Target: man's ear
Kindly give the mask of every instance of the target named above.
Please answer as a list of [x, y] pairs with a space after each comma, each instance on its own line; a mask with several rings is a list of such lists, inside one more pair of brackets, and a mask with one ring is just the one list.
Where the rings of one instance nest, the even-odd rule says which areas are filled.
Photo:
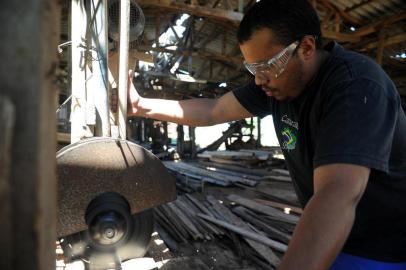
[[301, 42], [299, 46], [299, 51], [302, 55], [304, 59], [304, 60], [308, 60], [312, 58], [315, 54], [316, 50], [316, 42], [314, 38], [312, 37], [304, 37]]

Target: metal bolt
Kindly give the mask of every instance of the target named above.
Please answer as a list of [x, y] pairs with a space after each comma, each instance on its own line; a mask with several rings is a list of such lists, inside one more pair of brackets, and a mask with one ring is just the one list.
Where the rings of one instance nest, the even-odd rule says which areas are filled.
[[114, 237], [115, 235], [115, 230], [111, 228], [106, 228], [104, 232], [104, 234], [106, 237], [110, 239]]

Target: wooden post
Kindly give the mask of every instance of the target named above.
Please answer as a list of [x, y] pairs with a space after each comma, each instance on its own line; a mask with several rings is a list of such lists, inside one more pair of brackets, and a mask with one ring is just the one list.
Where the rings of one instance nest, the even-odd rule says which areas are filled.
[[261, 142], [262, 137], [261, 134], [261, 119], [260, 117], [256, 117], [257, 121], [257, 147], [261, 147], [262, 143]]
[[155, 39], [156, 47], [160, 47], [159, 42], [159, 38], [161, 33], [160, 32], [160, 28], [161, 22], [160, 18], [161, 18], [160, 16], [156, 16], [155, 34]]
[[244, 9], [244, 0], [239, 0], [238, 3], [238, 12], [243, 13]]
[[380, 65], [382, 65], [384, 49], [385, 45], [385, 30], [386, 29], [382, 28], [379, 33], [378, 44], [377, 51], [376, 62]]
[[0, 1], [0, 14], [1, 22], [0, 35], [2, 39], [0, 46], [0, 93], [12, 103], [15, 109], [15, 119], [9, 157], [11, 158], [8, 164], [9, 194], [11, 198], [9, 219], [1, 217], [2, 226], [11, 226], [11, 232], [2, 232], [2, 238], [6, 233], [7, 244], [4, 248], [8, 249], [7, 253], [1, 255], [1, 269], [26, 270], [48, 270], [55, 269], [56, 211], [56, 115], [56, 101], [55, 70], [58, 65], [57, 58], [57, 49], [59, 38], [60, 8], [57, 1], [47, 0], [28, 0], [24, 1]]
[[71, 113], [71, 143], [74, 143], [86, 137], [87, 124], [86, 123], [86, 78], [85, 71], [86, 67], [85, 54], [86, 26], [87, 26], [85, 6], [84, 5], [84, 0], [72, 0], [71, 7], [71, 20], [72, 58], [72, 84], [71, 82], [72, 90]]
[[164, 145], [168, 148], [169, 141], [168, 140], [168, 124], [165, 120], [163, 123], [164, 131], [165, 143]]
[[120, 138], [125, 140], [127, 138], [126, 134], [127, 116], [127, 96], [129, 60], [128, 58], [129, 54], [129, 31], [130, 9], [130, 0], [121, 0], [120, 9], [120, 45], [119, 68], [119, 107], [118, 120], [119, 134]]
[[12, 241], [11, 209], [12, 209], [11, 203], [10, 188], [11, 184], [9, 179], [10, 171], [12, 135], [15, 117], [14, 107], [10, 100], [1, 96], [0, 97], [0, 221], [0, 230], [2, 233], [2, 237], [0, 237], [0, 251], [2, 259], [0, 261], [0, 269], [11, 269], [12, 264], [12, 251], [9, 246]]
[[189, 126], [189, 135], [191, 147], [191, 157], [195, 157], [196, 153], [196, 140], [195, 131], [195, 127], [193, 127]]
[[107, 4], [107, 0], [96, 0], [91, 2], [91, 14], [94, 19], [91, 24], [92, 48], [93, 46], [92, 55], [92, 76], [91, 81], [93, 82], [91, 87], [93, 87], [95, 91], [94, 100], [97, 113], [95, 135], [99, 136], [110, 137], [109, 105], [108, 94], [109, 88], [108, 73], [108, 69], [107, 65], [108, 61], [108, 47]]
[[225, 31], [223, 32], [222, 47], [222, 54], [225, 55], [226, 55], [227, 43], [227, 31]]
[[177, 152], [182, 156], [184, 152], [184, 134], [183, 125], [178, 125], [177, 128]]
[[336, 12], [335, 15], [335, 32], [339, 33], [340, 31], [341, 16], [340, 16], [339, 12]]

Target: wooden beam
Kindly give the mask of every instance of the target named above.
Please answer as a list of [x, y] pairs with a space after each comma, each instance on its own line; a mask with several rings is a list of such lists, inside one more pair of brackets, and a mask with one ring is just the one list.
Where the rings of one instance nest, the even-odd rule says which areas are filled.
[[224, 21], [230, 22], [237, 26], [242, 19], [244, 13], [237, 12], [206, 7], [188, 4], [184, 4], [176, 2], [172, 0], [140, 0], [136, 2], [142, 7], [153, 7], [186, 13], [200, 17], [207, 17], [215, 20]]
[[[388, 47], [399, 43], [406, 42], [406, 33], [403, 33], [401, 34], [389, 37], [386, 38], [384, 42], [384, 47]], [[362, 51], [374, 49], [378, 47], [378, 41], [373, 41], [375, 42], [372, 42], [363, 47]]]
[[71, 134], [67, 133], [58, 132], [57, 135], [57, 142], [64, 145], [70, 144], [71, 140], [70, 142], [70, 135]]
[[[176, 3], [171, 0], [141, 0], [137, 2], [143, 7], [152, 7], [161, 8], [174, 11], [189, 13], [196, 16], [205, 17], [210, 18], [216, 20], [230, 22], [236, 27], [243, 18], [243, 14], [239, 12], [221, 10], [213, 8], [209, 8], [200, 6], [195, 6], [188, 4], [184, 4]], [[356, 37], [352, 34], [340, 33], [332, 32], [334, 31], [325, 30], [322, 35], [327, 38], [334, 39], [340, 42], [358, 42], [360, 39]], [[223, 57], [219, 57], [224, 59], [224, 61], [229, 61]]]
[[158, 47], [159, 45], [159, 38], [161, 34], [160, 32], [161, 20], [161, 16], [156, 16], [155, 34], [155, 42]]
[[167, 53], [177, 55], [182, 55], [186, 57], [192, 56], [194, 57], [198, 57], [204, 59], [208, 59], [227, 62], [230, 62], [238, 66], [242, 66], [243, 59], [239, 56], [228, 56], [216, 53], [208, 52], [204, 50], [199, 49], [198, 51], [182, 50], [172, 50], [160, 47], [152, 47], [143, 45], [138, 47], [139, 52], [140, 51], [153, 51]]
[[174, 75], [166, 73], [153, 71], [142, 71], [140, 73], [155, 77], [161, 77], [169, 79], [175, 81], [186, 82], [191, 83], [195, 83], [206, 84], [209, 82], [206, 80], [202, 79], [194, 78], [194, 80], [188, 80], [184, 78], [180, 77], [177, 77]]
[[356, 4], [351, 7], [347, 8], [344, 9], [345, 12], [350, 12], [363, 6], [376, 1], [378, 0], [367, 0], [365, 1], [361, 1], [360, 3]]
[[318, 0], [323, 4], [330, 9], [340, 14], [341, 17], [345, 20], [354, 24], [361, 25], [362, 25], [362, 22], [357, 18], [356, 18], [344, 11], [328, 0]]
[[383, 57], [385, 42], [385, 33], [384, 29], [381, 29], [379, 34], [378, 43], [377, 54], [376, 58], [376, 62], [380, 65], [382, 65], [382, 61]]
[[169, 26], [171, 29], [175, 37], [179, 44], [181, 44], [182, 43], [177, 33], [172, 24], [169, 25]]
[[227, 44], [227, 33], [225, 30], [222, 35], [223, 39], [222, 37], [222, 47], [221, 52], [224, 56], [226, 54]]
[[403, 11], [403, 12], [384, 18], [373, 23], [360, 28], [354, 32], [354, 35], [359, 37], [367, 35], [375, 32], [380, 28], [385, 27], [383, 26], [388, 26], [398, 21], [406, 19], [406, 11]]
[[91, 134], [90, 130], [86, 122], [86, 110], [87, 106], [86, 101], [86, 72], [83, 71], [86, 69], [86, 62], [83, 57], [86, 53], [86, 45], [85, 41], [86, 39], [87, 21], [84, 0], [73, 0], [71, 3], [71, 37], [72, 41], [71, 58], [71, 90], [72, 98], [70, 119], [71, 123], [71, 143], [77, 142], [86, 137], [86, 134]]
[[[56, 147], [56, 93], [55, 72], [58, 66], [57, 53], [57, 48], [60, 35], [60, 9], [58, 1], [48, 0], [28, 0], [24, 1], [0, 1], [0, 14], [1, 22], [0, 35], [2, 39], [0, 53], [0, 89], [2, 95], [11, 101], [15, 109], [15, 117], [12, 142], [9, 146], [11, 159], [8, 164], [11, 204], [11, 210], [9, 219], [1, 219], [0, 223], [6, 223], [12, 226], [12, 234], [6, 236], [8, 242], [6, 246], [1, 245], [0, 250], [5, 248], [10, 251], [1, 256], [0, 269], [26, 270], [48, 270], [55, 269], [55, 249], [57, 210]], [[12, 266], [3, 268], [4, 264]], [[6, 234], [11, 232], [1, 231]]]
[[336, 13], [335, 16], [335, 32], [338, 33], [340, 32], [340, 28], [341, 18], [339, 13]]
[[335, 40], [341, 42], [348, 42], [355, 43], [360, 41], [361, 39], [362, 38], [352, 35], [354, 34], [350, 34], [335, 32], [330, 30], [324, 29], [322, 29], [322, 36], [326, 38]]

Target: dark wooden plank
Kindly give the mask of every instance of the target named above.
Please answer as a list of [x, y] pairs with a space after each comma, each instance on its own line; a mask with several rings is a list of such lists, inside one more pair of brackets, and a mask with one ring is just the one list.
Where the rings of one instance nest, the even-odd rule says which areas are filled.
[[227, 195], [227, 199], [241, 205], [246, 207], [256, 212], [259, 212], [267, 215], [272, 217], [273, 218], [293, 224], [298, 224], [296, 223], [300, 220], [297, 216], [289, 215], [284, 213], [278, 209], [260, 204], [252, 200], [247, 199], [237, 195], [232, 194], [228, 196]]
[[232, 211], [247, 221], [263, 231], [268, 234], [269, 237], [283, 242], [283, 243], [288, 244], [291, 238], [289, 234], [277, 229], [262, 221], [251, 211], [241, 206], [233, 207]]
[[201, 227], [202, 225], [205, 230], [208, 230], [209, 234], [215, 233], [213, 234], [217, 235], [221, 235], [222, 233], [218, 228], [210, 223], [209, 223], [206, 221], [196, 217], [196, 213], [204, 213], [197, 208], [194, 203], [193, 203], [185, 196], [178, 196], [178, 198], [177, 200], [185, 204], [185, 208], [186, 206], [188, 210], [187, 211], [192, 215], [194, 220], [200, 223]]
[[280, 203], [268, 200], [256, 199], [253, 200], [261, 204], [270, 206], [284, 210], [287, 209], [289, 209], [289, 211], [297, 214], [300, 215], [304, 212], [303, 211], [301, 208], [289, 205], [289, 204]]
[[[208, 195], [207, 199], [219, 213], [221, 213], [226, 221], [232, 224], [248, 231], [252, 231], [252, 229], [242, 220], [231, 212], [227, 207], [222, 204], [220, 204], [218, 200], [212, 196]], [[263, 244], [257, 242], [249, 238], [244, 237], [248, 244], [255, 250], [267, 261], [272, 265], [275, 266], [279, 265], [280, 261], [273, 251], [267, 246]]]
[[160, 213], [162, 218], [166, 221], [166, 223], [175, 229], [182, 237], [182, 238], [186, 240], [187, 239], [189, 235], [187, 231], [179, 222], [175, 217], [176, 217], [175, 213], [166, 205], [162, 205], [156, 208], [158, 212], [159, 213]]
[[201, 233], [204, 237], [207, 240], [211, 240], [213, 237], [213, 235], [200, 224], [199, 221], [200, 219], [197, 218], [194, 212], [193, 213], [189, 207], [182, 201], [181, 200], [179, 196], [177, 200], [173, 202], [188, 218], [192, 224], [196, 227], [197, 231]]
[[204, 237], [199, 231], [193, 223], [188, 218], [173, 202], [171, 202], [167, 204], [170, 209], [174, 212], [176, 216], [179, 220], [184, 226], [189, 233], [195, 240], [201, 239], [205, 238]]
[[210, 216], [213, 214], [207, 209], [207, 207], [202, 204], [199, 200], [192, 195], [190, 194], [185, 194], [186, 197], [193, 203], [194, 203], [194, 205], [200, 209], [200, 211], [207, 215], [211, 215]]
[[246, 230], [234, 225], [224, 221], [199, 213], [198, 216], [225, 228], [231, 231], [239, 234], [245, 237], [246, 237], [263, 244], [275, 249], [281, 252], [286, 252], [287, 248], [287, 246], [279, 242], [275, 241], [263, 236], [263, 235]]
[[215, 171], [203, 169], [183, 162], [171, 162], [165, 161], [164, 164], [169, 169], [179, 172], [183, 174], [189, 174], [196, 177], [201, 175], [202, 179], [207, 178], [207, 182], [211, 182], [211, 179], [215, 179], [220, 182], [231, 183], [237, 182], [238, 183], [242, 183], [251, 186], [257, 185], [257, 181], [255, 181], [236, 176], [232, 176], [215, 172]]
[[155, 228], [158, 233], [160, 237], [165, 243], [169, 249], [173, 252], [179, 251], [178, 250], [178, 244], [171, 236], [160, 224], [156, 223], [155, 224]]
[[187, 243], [187, 233], [185, 230], [185, 235], [178, 229], [176, 225], [171, 222], [159, 208], [155, 208], [155, 216], [157, 221], [161, 226], [163, 228], [169, 232], [178, 242]]

